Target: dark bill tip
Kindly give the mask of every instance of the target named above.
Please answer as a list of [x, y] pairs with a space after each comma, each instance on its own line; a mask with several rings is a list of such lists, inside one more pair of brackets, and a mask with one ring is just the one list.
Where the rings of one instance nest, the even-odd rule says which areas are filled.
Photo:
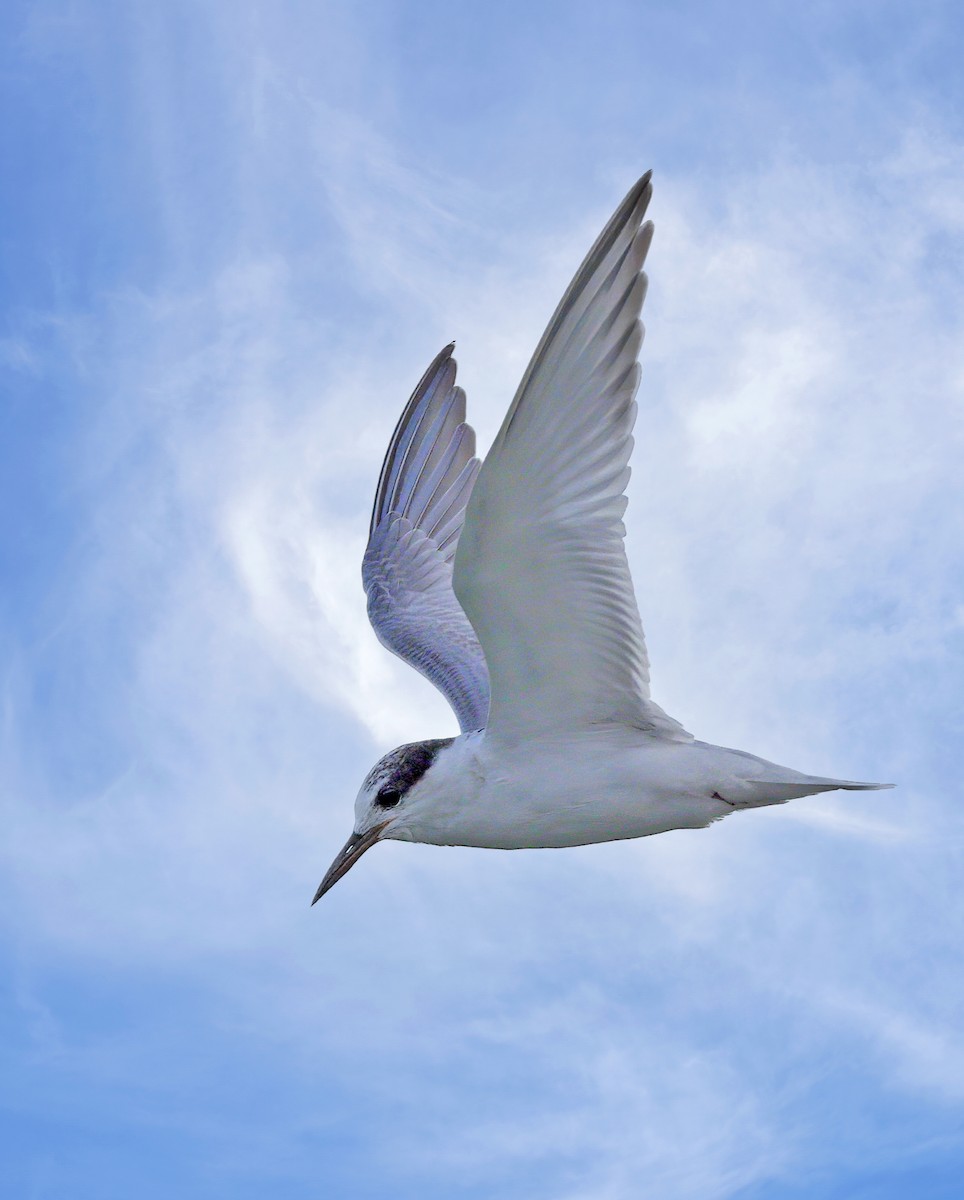
[[321, 882], [311, 903], [313, 905], [351, 868], [366, 851], [378, 841], [388, 822], [384, 822], [361, 834], [353, 833], [334, 861]]

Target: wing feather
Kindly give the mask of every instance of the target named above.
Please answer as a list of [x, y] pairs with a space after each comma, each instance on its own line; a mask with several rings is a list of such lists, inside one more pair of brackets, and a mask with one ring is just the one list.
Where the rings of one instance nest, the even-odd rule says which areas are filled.
[[643, 329], [639, 317], [648, 284], [642, 268], [652, 237], [652, 224], [642, 222], [652, 192], [648, 173], [633, 187], [599, 237], [566, 292], [536, 350], [469, 498], [454, 563], [454, 589], [478, 636], [490, 672], [491, 700], [487, 729], [495, 736], [515, 739], [552, 730], [610, 722], [628, 724], [660, 736], [686, 739], [690, 736], [649, 698], [649, 663], [624, 547], [624, 516]]
[[479, 470], [473, 429], [465, 423], [465, 393], [455, 385], [456, 367], [450, 344], [433, 361], [407, 404], [390, 441], [378, 483], [362, 571], [370, 621], [381, 643], [422, 673], [447, 697], [464, 732], [484, 727], [489, 695], [486, 662], [477, 638], [451, 587], [452, 563], [463, 524], [465, 509]]

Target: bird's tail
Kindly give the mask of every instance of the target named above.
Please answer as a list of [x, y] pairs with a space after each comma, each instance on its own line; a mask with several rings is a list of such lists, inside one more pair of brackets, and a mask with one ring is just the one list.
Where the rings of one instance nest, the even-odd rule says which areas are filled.
[[718, 797], [735, 808], [749, 808], [784, 803], [790, 800], [833, 790], [863, 791], [889, 788], [895, 785], [847, 780], [805, 774], [761, 758], [744, 751], [730, 749], [725, 752], [726, 758], [724, 770], [719, 777], [720, 783]]
[[735, 807], [753, 807], [784, 803], [790, 800], [834, 790], [864, 791], [893, 788], [894, 784], [852, 781], [805, 775], [787, 770], [784, 777], [749, 779], [740, 780], [740, 795], [731, 799]]

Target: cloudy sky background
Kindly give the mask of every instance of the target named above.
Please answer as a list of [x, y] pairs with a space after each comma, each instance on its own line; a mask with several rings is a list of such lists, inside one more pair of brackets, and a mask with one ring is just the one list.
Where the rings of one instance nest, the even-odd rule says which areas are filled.
[[[31, 1198], [524, 1197], [528, 1200], [951, 1200], [964, 1173], [961, 748], [964, 731], [964, 17], [955, 3], [378, 3], [241, 0], [9, 0], [0, 19], [2, 518], [0, 525], [0, 1151], [9, 1194]], [[388, 844], [376, 850], [314, 910], [307, 901], [349, 827], [357, 784], [377, 756], [400, 741], [455, 732], [444, 701], [379, 648], [366, 624], [358, 570], [380, 458], [401, 406], [430, 358], [453, 336], [473, 421], [486, 447], [563, 286], [612, 208], [645, 168], [655, 168], [653, 251], [628, 542], [660, 702], [699, 736], [821, 773], [898, 782], [892, 793], [823, 796], [657, 839], [561, 852], [500, 853]]]

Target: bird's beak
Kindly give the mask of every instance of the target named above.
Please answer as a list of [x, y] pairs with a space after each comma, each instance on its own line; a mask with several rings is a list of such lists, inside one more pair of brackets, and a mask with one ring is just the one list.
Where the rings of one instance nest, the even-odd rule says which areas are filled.
[[312, 901], [312, 906], [351, 868], [364, 853], [380, 839], [382, 833], [390, 822], [386, 821], [361, 834], [354, 833], [336, 857], [318, 888]]

